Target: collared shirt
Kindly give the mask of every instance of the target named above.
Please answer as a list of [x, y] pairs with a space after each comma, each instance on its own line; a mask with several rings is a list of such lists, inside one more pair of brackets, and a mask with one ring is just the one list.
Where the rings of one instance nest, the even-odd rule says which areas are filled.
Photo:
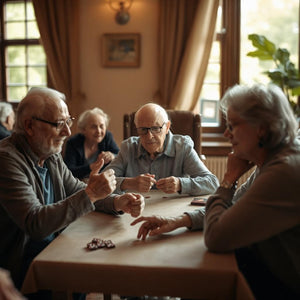
[[209, 194], [215, 191], [219, 184], [217, 177], [211, 173], [200, 159], [193, 147], [194, 145], [192, 139], [188, 136], [174, 135], [170, 131], [166, 137], [164, 145], [164, 151], [156, 156], [154, 160], [151, 159], [149, 154], [141, 144], [139, 137], [132, 137], [122, 142], [120, 151], [116, 158], [105, 169], [113, 169], [117, 178], [117, 188], [116, 192], [121, 193], [120, 187], [125, 177], [135, 177], [141, 174], [149, 173], [154, 174], [156, 180], [172, 176], [178, 177], [181, 184], [181, 193], [184, 194], [196, 195]]

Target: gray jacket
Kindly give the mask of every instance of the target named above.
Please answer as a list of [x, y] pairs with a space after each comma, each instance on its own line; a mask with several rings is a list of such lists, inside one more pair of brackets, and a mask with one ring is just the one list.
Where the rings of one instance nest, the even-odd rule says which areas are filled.
[[[56, 154], [49, 157], [45, 162], [51, 175], [54, 192], [55, 203], [50, 205], [45, 205], [43, 194], [43, 185], [36, 167], [38, 158], [32, 151], [24, 136], [14, 133], [12, 136], [0, 142], [0, 233], [1, 237], [0, 242], [0, 267], [10, 270], [13, 279], [18, 286], [20, 283], [20, 271], [25, 247], [29, 239], [38, 240], [45, 238], [50, 234], [59, 232], [79, 217], [95, 210], [95, 206], [89, 199], [85, 191], [86, 184], [75, 178], [64, 163], [60, 154]], [[100, 210], [113, 213], [113, 204], [110, 198], [98, 205]]]

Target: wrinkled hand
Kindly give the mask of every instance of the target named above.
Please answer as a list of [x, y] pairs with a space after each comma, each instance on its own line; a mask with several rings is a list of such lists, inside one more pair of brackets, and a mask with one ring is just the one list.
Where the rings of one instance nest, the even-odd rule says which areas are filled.
[[102, 159], [104, 160], [104, 164], [107, 164], [111, 162], [115, 157], [113, 153], [109, 151], [103, 151], [98, 155], [98, 159]]
[[110, 169], [106, 170], [105, 172], [99, 173], [100, 170], [104, 164], [104, 163], [103, 159], [99, 159], [96, 163], [90, 174], [88, 184], [85, 190], [89, 197], [92, 202], [94, 202], [100, 199], [102, 199], [106, 197], [112, 193], [116, 188], [116, 179], [114, 174], [114, 170]]
[[156, 216], [154, 216], [146, 217], [142, 216], [132, 222], [131, 225], [135, 225], [140, 222], [144, 222], [140, 227], [137, 236], [138, 239], [146, 240], [147, 235], [152, 236], [158, 235], [163, 233], [172, 231], [182, 226], [182, 224], [179, 218]]
[[234, 182], [238, 180], [244, 173], [251, 169], [254, 165], [254, 163], [248, 161], [240, 158], [236, 156], [233, 152], [232, 152], [228, 154], [227, 165], [227, 169], [223, 178], [230, 182]]
[[179, 178], [173, 176], [161, 179], [159, 179], [156, 183], [156, 188], [166, 193], [173, 193], [180, 192], [181, 190], [181, 184]]
[[23, 300], [25, 299], [21, 294], [15, 287], [10, 277], [10, 273], [7, 270], [3, 269], [0, 268], [0, 299], [7, 300]]
[[143, 210], [145, 205], [144, 198], [142, 195], [134, 193], [126, 193], [120, 196], [116, 196], [114, 199], [114, 206], [117, 211], [122, 211], [129, 214], [133, 217], [138, 217], [141, 213]]
[[121, 189], [124, 190], [134, 190], [142, 193], [149, 192], [149, 191], [153, 186], [156, 182], [155, 177], [155, 175], [147, 173], [146, 174], [142, 174], [132, 178], [125, 178], [121, 186]]

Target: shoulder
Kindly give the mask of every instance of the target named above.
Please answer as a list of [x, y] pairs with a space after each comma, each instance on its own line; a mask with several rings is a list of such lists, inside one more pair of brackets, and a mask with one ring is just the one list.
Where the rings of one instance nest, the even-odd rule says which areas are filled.
[[137, 149], [138, 147], [140, 138], [136, 136], [132, 136], [127, 139], [123, 141], [122, 140], [121, 146], [121, 150], [124, 149], [122, 150], [129, 149]]
[[67, 144], [71, 144], [75, 145], [83, 143], [85, 138], [83, 134], [79, 133], [77, 134], [76, 134], [72, 136], [67, 139]]
[[192, 147], [192, 148], [194, 147], [194, 143], [191, 137], [187, 135], [185, 135], [173, 134], [170, 139], [170, 141], [174, 144], [178, 146]]
[[105, 135], [104, 140], [109, 141], [110, 141], [114, 140], [113, 135], [110, 131], [107, 130]]

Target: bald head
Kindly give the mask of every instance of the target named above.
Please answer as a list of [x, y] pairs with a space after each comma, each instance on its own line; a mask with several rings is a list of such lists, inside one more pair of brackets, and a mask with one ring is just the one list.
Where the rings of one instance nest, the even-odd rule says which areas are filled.
[[66, 107], [64, 94], [52, 89], [43, 87], [37, 88], [32, 88], [23, 99], [18, 106], [17, 114], [16, 119], [16, 132], [23, 133], [25, 132], [24, 128], [24, 124], [25, 120], [30, 119], [34, 116], [45, 118], [53, 114], [62, 107]]
[[136, 112], [135, 116], [135, 120], [134, 120], [136, 127], [141, 127], [141, 125], [140, 125], [143, 119], [146, 123], [148, 119], [151, 124], [152, 122], [151, 126], [155, 126], [159, 125], [159, 126], [163, 123], [167, 123], [169, 119], [167, 113], [164, 108], [157, 104], [153, 103], [148, 103], [144, 105]]

